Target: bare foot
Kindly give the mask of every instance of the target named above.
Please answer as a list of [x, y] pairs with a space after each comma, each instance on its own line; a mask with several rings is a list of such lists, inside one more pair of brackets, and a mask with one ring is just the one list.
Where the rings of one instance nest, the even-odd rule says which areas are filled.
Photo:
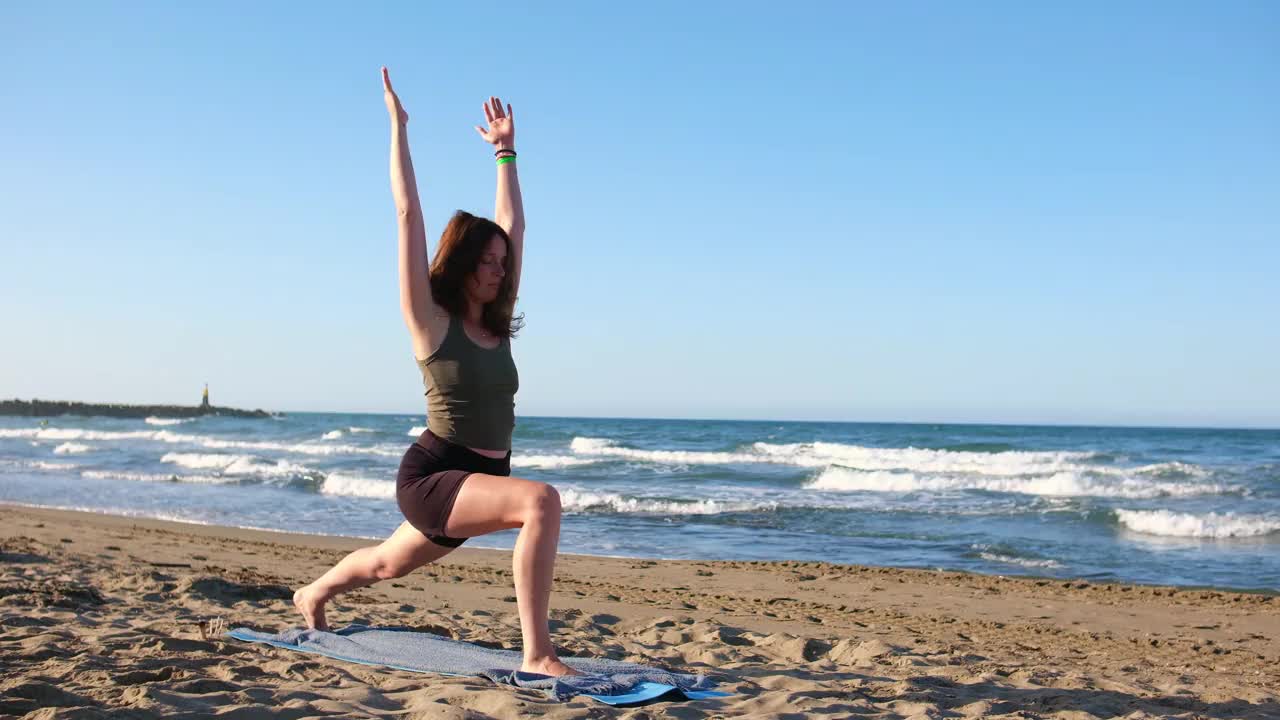
[[324, 607], [325, 602], [317, 596], [309, 585], [296, 591], [293, 596], [293, 602], [295, 606], [305, 619], [308, 628], [325, 631], [329, 629], [325, 618]]
[[555, 658], [542, 658], [544, 659], [523, 662], [520, 671], [552, 676], [582, 675], [582, 673], [569, 667], [559, 660]]

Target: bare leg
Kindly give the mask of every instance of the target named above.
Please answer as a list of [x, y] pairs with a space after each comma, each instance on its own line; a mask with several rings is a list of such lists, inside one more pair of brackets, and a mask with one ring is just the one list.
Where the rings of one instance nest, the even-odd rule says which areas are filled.
[[557, 676], [576, 673], [557, 658], [550, 636], [548, 623], [549, 601], [559, 537], [561, 514], [560, 498], [555, 489], [544, 483], [509, 477], [474, 473], [462, 485], [446, 525], [446, 534], [452, 537], [471, 537], [510, 528], [521, 527], [513, 553], [513, 570], [523, 641], [523, 671]]
[[404, 521], [388, 540], [377, 546], [362, 548], [352, 552], [318, 579], [295, 592], [293, 602], [305, 619], [309, 628], [328, 630], [324, 612], [324, 605], [335, 595], [353, 589], [370, 585], [380, 580], [404, 576], [417, 568], [439, 559], [454, 549], [433, 543], [408, 523]]

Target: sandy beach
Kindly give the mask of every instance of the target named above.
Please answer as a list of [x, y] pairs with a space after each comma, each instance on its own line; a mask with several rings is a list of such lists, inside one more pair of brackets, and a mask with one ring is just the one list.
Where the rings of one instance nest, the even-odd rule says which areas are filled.
[[[221, 638], [222, 628], [239, 625], [274, 632], [299, 623], [289, 594], [365, 540], [299, 535], [0, 505], [0, 716], [32, 718], [187, 717], [658, 718], [777, 717], [1280, 718], [1280, 598], [1256, 594], [793, 562], [655, 561], [562, 555], [553, 600], [553, 636], [566, 653], [648, 662], [713, 675], [733, 697], [618, 710], [584, 698], [563, 704], [479, 679], [444, 677], [356, 665]], [[328, 610], [333, 624], [409, 625], [492, 646], [519, 646], [508, 552], [463, 548], [433, 567], [341, 597]]]

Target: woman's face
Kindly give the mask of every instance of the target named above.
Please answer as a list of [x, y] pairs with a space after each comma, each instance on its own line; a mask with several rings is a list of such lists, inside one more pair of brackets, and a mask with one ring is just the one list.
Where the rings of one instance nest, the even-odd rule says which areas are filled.
[[500, 235], [494, 235], [487, 245], [474, 272], [468, 277], [467, 284], [468, 293], [474, 301], [482, 305], [497, 299], [500, 286], [506, 273], [505, 268], [507, 250], [506, 243]]

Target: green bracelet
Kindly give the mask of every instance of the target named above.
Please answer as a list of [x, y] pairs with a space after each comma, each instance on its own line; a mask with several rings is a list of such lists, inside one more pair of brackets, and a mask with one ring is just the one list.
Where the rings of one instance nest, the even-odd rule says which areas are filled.
[[497, 159], [496, 161], [497, 165], [502, 165], [513, 161], [517, 158], [513, 156], [505, 156]]

